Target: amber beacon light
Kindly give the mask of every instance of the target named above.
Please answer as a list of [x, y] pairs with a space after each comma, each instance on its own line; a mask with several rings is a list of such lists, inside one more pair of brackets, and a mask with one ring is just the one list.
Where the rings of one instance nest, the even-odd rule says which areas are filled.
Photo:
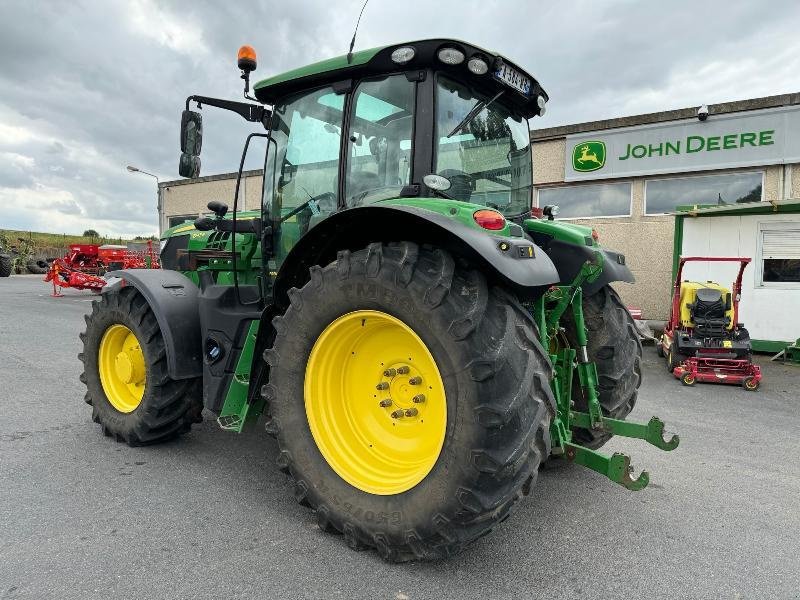
[[243, 71], [247, 72], [254, 71], [257, 65], [256, 53], [253, 47], [248, 45], [244, 45], [239, 48], [237, 58], [237, 66]]

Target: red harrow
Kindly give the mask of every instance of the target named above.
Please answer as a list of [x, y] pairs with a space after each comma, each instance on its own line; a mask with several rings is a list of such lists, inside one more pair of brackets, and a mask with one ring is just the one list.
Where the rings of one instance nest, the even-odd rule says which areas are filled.
[[44, 279], [45, 282], [53, 282], [53, 297], [61, 297], [60, 288], [71, 288], [79, 290], [89, 290], [98, 294], [107, 282], [102, 276], [108, 271], [123, 269], [160, 268], [158, 256], [153, 250], [152, 241], [148, 241], [145, 250], [132, 250], [124, 246], [119, 246], [88, 244], [70, 244], [68, 253], [62, 258], [58, 258], [53, 261]]

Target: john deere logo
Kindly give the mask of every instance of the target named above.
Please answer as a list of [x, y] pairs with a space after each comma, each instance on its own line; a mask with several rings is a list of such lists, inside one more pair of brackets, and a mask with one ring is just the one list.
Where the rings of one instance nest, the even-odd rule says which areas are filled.
[[573, 169], [578, 172], [588, 172], [598, 170], [604, 166], [606, 158], [606, 147], [604, 142], [600, 141], [587, 141], [577, 144], [573, 149], [573, 158], [572, 156]]

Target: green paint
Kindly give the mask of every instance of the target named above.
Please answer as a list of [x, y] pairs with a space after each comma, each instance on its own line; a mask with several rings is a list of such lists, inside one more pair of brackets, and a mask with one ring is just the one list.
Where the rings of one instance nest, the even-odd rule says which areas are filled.
[[789, 361], [794, 364], [800, 364], [800, 337], [795, 342], [789, 345], [784, 349], [784, 353], [783, 357], [785, 362]]
[[479, 210], [488, 210], [485, 205], [473, 204], [457, 200], [438, 198], [398, 198], [380, 202], [392, 206], [407, 206], [440, 214], [457, 221], [466, 226], [486, 233], [490, 235], [509, 237], [511, 233], [509, 225], [507, 221], [502, 229], [494, 231], [485, 230], [477, 224], [473, 217], [474, 213]]
[[580, 172], [590, 172], [600, 169], [605, 165], [606, 157], [606, 146], [604, 142], [600, 141], [586, 141], [575, 145], [573, 149], [572, 160], [573, 170]]
[[586, 245], [588, 240], [592, 240], [592, 245], [596, 245], [592, 239], [592, 228], [576, 224], [559, 221], [552, 221], [545, 219], [526, 219], [522, 225], [526, 232], [531, 233], [538, 233], [547, 235], [557, 240], [578, 245]]
[[638, 491], [645, 488], [649, 483], [649, 475], [645, 470], [635, 480], [631, 478], [631, 465], [629, 456], [619, 453], [615, 453], [610, 457], [582, 446], [571, 443], [566, 443], [566, 455], [567, 459], [597, 472], [622, 485], [632, 491]]
[[[655, 416], [646, 424], [612, 419], [604, 416], [599, 401], [596, 365], [588, 359], [586, 351], [588, 336], [582, 306], [582, 284], [595, 280], [602, 272], [602, 253], [596, 252], [596, 261], [585, 263], [576, 277], [569, 285], [553, 286], [529, 308], [537, 324], [543, 342], [551, 351], [550, 358], [555, 370], [551, 385], [556, 402], [556, 414], [551, 422], [550, 433], [553, 454], [565, 456], [569, 460], [602, 474], [630, 490], [640, 490], [647, 486], [650, 477], [645, 471], [636, 479], [631, 478], [630, 457], [617, 452], [610, 457], [572, 442], [572, 428], [577, 427], [643, 440], [665, 451], [675, 450], [679, 443], [678, 435], [668, 440], [663, 439], [664, 423]], [[561, 319], [568, 308], [571, 308], [575, 324], [576, 348], [569, 347], [561, 331]], [[571, 404], [572, 393], [571, 388], [576, 368], [583, 397], [587, 400], [588, 413], [573, 411]]]
[[751, 339], [751, 344], [752, 350], [756, 352], [773, 353], [773, 354], [779, 352], [792, 343], [791, 341], [760, 340]]
[[245, 425], [256, 420], [263, 410], [264, 402], [260, 397], [253, 403], [248, 402], [248, 393], [250, 381], [250, 376], [256, 342], [260, 321], [255, 319], [250, 324], [224, 403], [217, 420], [222, 429], [229, 431], [241, 432]]
[[[672, 276], [672, 281], [673, 283], [677, 274], [679, 263], [679, 259], [682, 253], [684, 217], [681, 215], [676, 215], [674, 224], [673, 245]], [[670, 290], [672, 290], [672, 283], [670, 285]], [[672, 292], [670, 292], [670, 299], [672, 296]]]
[[680, 205], [676, 207], [676, 212], [683, 212], [692, 217], [736, 216], [743, 215], [785, 213], [786, 214], [795, 214], [800, 213], [800, 203], [796, 202], [777, 204], [759, 203], [751, 203], [721, 207], [716, 204]]
[[355, 67], [363, 65], [367, 63], [380, 51], [386, 46], [354, 52], [349, 63], [346, 55], [328, 59], [288, 71], [262, 80], [254, 85], [254, 89], [260, 92], [269, 93], [269, 88], [288, 81], [318, 75], [325, 73], [342, 69]]
[[[715, 136], [689, 135], [685, 139], [665, 141], [654, 144], [642, 144], [628, 143], [624, 153], [616, 160], [640, 159], [656, 156], [660, 157], [665, 156], [724, 150], [733, 150], [746, 147], [753, 147], [773, 145], [775, 130], [763, 130], [756, 132], [738, 132]], [[583, 172], [599, 169], [602, 165], [592, 168], [580, 168], [576, 164], [576, 156], [579, 148], [587, 144], [602, 144], [602, 142], [583, 142], [577, 145], [573, 151], [573, 167], [575, 171]]]

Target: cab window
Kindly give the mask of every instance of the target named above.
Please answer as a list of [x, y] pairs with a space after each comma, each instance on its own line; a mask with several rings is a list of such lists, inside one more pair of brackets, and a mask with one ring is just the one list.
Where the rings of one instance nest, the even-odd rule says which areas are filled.
[[[457, 199], [498, 209], [508, 217], [522, 214], [530, 211], [532, 188], [532, 166], [530, 136], [527, 120], [508, 108], [503, 97], [506, 91], [492, 98], [474, 91], [468, 86], [440, 75], [437, 80], [436, 114], [436, 173], [451, 181], [451, 187], [446, 194]], [[486, 104], [470, 119], [464, 120], [481, 102]]]
[[336, 95], [330, 87], [298, 95], [275, 107], [272, 123], [273, 146], [268, 154], [268, 163], [265, 170], [264, 203], [273, 225], [276, 244], [276, 260], [279, 264], [301, 236], [323, 219], [333, 213], [337, 209], [338, 168], [345, 95]]
[[353, 108], [347, 142], [347, 174], [345, 189], [345, 204], [349, 207], [372, 203], [380, 200], [399, 196], [401, 189], [410, 182], [415, 83], [408, 81], [405, 75], [400, 74], [361, 82], [356, 89], [352, 104]]

